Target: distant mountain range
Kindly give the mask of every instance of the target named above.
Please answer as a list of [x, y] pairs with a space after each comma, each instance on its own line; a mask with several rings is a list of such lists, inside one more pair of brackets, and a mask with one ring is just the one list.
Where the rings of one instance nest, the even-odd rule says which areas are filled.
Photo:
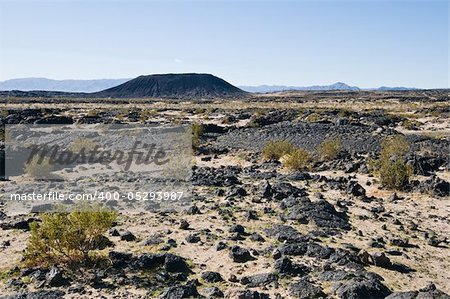
[[[354, 86], [350, 86], [346, 84], [341, 82], [336, 83], [331, 85], [318, 85], [302, 87], [300, 86], [269, 85], [251, 86], [239, 86], [242, 90], [254, 93], [256, 92], [261, 93], [266, 93], [282, 91], [298, 90], [301, 91], [330, 91], [334, 90], [349, 91], [358, 91], [364, 89]], [[412, 90], [416, 90], [416, 88], [398, 87], [387, 87], [383, 86], [378, 88], [366, 89], [367, 90], [391, 91]]]
[[295, 90], [316, 91], [338, 90], [357, 91], [361, 89], [354, 86], [350, 86], [346, 84], [341, 82], [336, 83], [331, 85], [325, 85], [321, 86], [317, 85], [304, 87], [296, 86], [271, 85], [251, 86], [238, 86], [242, 89], [249, 92], [264, 92], [262, 93], [281, 91]]
[[[44, 78], [31, 78], [13, 79], [4, 81], [0, 81], [0, 90], [5, 91], [15, 90], [26, 91], [50, 91], [73, 92], [86, 92], [88, 93], [104, 91], [108, 89], [118, 87], [122, 84], [131, 80], [135, 80], [143, 76], [133, 79], [126, 78], [122, 79], [105, 79], [83, 80], [56, 80]], [[350, 86], [341, 82], [330, 85], [318, 85], [302, 87], [298, 86], [271, 85], [249, 86], [238, 86], [241, 90], [254, 93], [267, 93], [281, 91], [297, 90], [304, 91], [326, 91], [331, 90], [354, 91], [363, 90], [355, 86]], [[370, 89], [367, 90], [391, 91], [416, 90], [416, 88], [400, 87], [382, 87]], [[146, 90], [152, 94], [156, 94], [156, 84], [152, 90]]]
[[0, 82], [0, 90], [6, 91], [9, 90], [34, 91], [38, 90], [45, 91], [81, 92], [95, 92], [107, 89], [118, 85], [130, 80], [131, 79], [105, 79], [83, 80], [56, 80], [44, 78], [23, 78], [21, 79], [13, 79]]

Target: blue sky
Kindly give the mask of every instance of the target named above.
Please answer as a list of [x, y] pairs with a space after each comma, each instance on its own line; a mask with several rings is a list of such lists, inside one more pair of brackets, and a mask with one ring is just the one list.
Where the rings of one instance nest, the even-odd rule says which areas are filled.
[[393, 86], [410, 86], [426, 88], [449, 87], [448, 1], [206, 1], [19, 1], [0, 0], [0, 80], [25, 77], [44, 77], [58, 79], [127, 78], [144, 74], [178, 72], [196, 72], [211, 73], [237, 85], [283, 84], [303, 86], [317, 84], [328, 84], [341, 81], [362, 87]]

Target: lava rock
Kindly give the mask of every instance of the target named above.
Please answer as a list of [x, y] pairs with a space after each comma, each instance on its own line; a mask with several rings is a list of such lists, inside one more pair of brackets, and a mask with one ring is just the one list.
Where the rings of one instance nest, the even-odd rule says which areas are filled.
[[136, 240], [136, 236], [132, 233], [128, 231], [127, 231], [121, 234], [121, 240], [129, 242], [131, 241], [135, 241]]
[[245, 276], [241, 278], [240, 282], [242, 282], [240, 283], [249, 287], [258, 287], [265, 286], [273, 282], [277, 281], [278, 277], [275, 274], [271, 273], [263, 273], [261, 274], [257, 274], [249, 276]]
[[371, 255], [371, 259], [374, 265], [377, 266], [385, 268], [390, 268], [392, 267], [392, 263], [390, 260], [384, 253], [377, 252]]
[[55, 267], [52, 267], [48, 273], [46, 275], [46, 284], [49, 286], [54, 287], [58, 287], [66, 284], [67, 282], [66, 278], [63, 275], [63, 271]]
[[311, 298], [324, 298], [327, 296], [326, 295], [321, 288], [313, 284], [305, 278], [304, 278], [299, 281], [291, 284], [288, 289], [289, 294], [293, 297], [296, 298], [308, 299]]
[[206, 280], [205, 281], [210, 283], [219, 282], [223, 281], [223, 279], [220, 273], [212, 271], [206, 271], [201, 274], [202, 279]]
[[384, 298], [392, 293], [385, 285], [381, 283], [379, 279], [364, 277], [366, 276], [357, 276], [359, 277], [354, 277], [348, 280], [335, 283], [332, 288], [333, 293], [342, 299], [376, 298]]
[[201, 240], [200, 236], [193, 234], [191, 235], [189, 235], [185, 238], [186, 242], [191, 243], [197, 243], [201, 241]]
[[254, 259], [251, 255], [249, 251], [246, 249], [236, 245], [232, 247], [231, 247], [229, 255], [234, 262], [243, 263]]
[[193, 297], [194, 298], [198, 298], [200, 295], [194, 283], [190, 282], [185, 285], [179, 285], [173, 286], [169, 288], [161, 294], [159, 298], [162, 299], [174, 299], [189, 298]]

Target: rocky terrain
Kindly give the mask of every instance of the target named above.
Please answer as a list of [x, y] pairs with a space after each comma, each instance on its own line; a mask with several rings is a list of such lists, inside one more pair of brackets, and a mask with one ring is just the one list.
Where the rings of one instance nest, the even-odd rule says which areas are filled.
[[[241, 99], [198, 101], [127, 99], [24, 98], [9, 96], [0, 99], [7, 105], [1, 116], [1, 124], [70, 124], [125, 123], [169, 125], [194, 123], [202, 127], [197, 133], [192, 179], [193, 199], [183, 210], [157, 209], [136, 214], [121, 212], [113, 226], [104, 236], [108, 241], [99, 251], [109, 263], [74, 270], [58, 265], [30, 267], [24, 265], [22, 256], [30, 235], [30, 223], [40, 220], [40, 213], [10, 215], [0, 208], [0, 298], [299, 298], [403, 298], [450, 298], [450, 121], [450, 104], [447, 91], [365, 92], [289, 92], [262, 95], [244, 95]], [[378, 158], [384, 139], [402, 135], [412, 147], [404, 162], [413, 170], [409, 181], [402, 190], [393, 190], [381, 185], [380, 178], [371, 170], [371, 161]], [[317, 156], [321, 143], [338, 138], [342, 144], [337, 155], [327, 160], [313, 159], [307, 169], [288, 170], [281, 159], [264, 159], [262, 153], [270, 141], [284, 140]], [[3, 180], [0, 185], [3, 189], [15, 181]], [[92, 173], [93, 180], [102, 177], [102, 173]]]

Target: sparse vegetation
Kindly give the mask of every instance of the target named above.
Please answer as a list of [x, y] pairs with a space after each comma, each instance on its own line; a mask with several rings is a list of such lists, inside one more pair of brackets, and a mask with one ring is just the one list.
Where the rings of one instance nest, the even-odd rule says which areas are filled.
[[142, 109], [139, 115], [140, 121], [144, 123], [146, 121], [147, 121], [150, 116], [154, 116], [158, 114], [158, 111], [155, 109], [150, 109], [152, 110], [146, 109]]
[[101, 247], [104, 242], [103, 234], [111, 227], [116, 218], [116, 213], [100, 208], [92, 208], [83, 207], [71, 212], [59, 212], [42, 214], [41, 218], [42, 222], [34, 222], [30, 224], [30, 237], [24, 255], [25, 264], [28, 266], [41, 266], [60, 265], [65, 266], [88, 265], [97, 261], [99, 257], [95, 254], [95, 250]]
[[132, 111], [132, 110], [128, 108], [124, 108], [122, 109], [117, 113], [115, 117], [116, 119], [117, 120], [121, 122], [125, 120], [129, 115]]
[[310, 163], [312, 159], [311, 155], [305, 150], [301, 148], [299, 148], [294, 150], [290, 153], [283, 157], [283, 161], [282, 162], [284, 167], [290, 170], [298, 171], [299, 170], [304, 170], [310, 167]]
[[196, 114], [196, 115], [205, 113], [207, 110], [204, 108], [197, 108], [194, 110], [194, 114]]
[[96, 109], [92, 109], [88, 111], [87, 114], [88, 117], [94, 117], [98, 116], [98, 112], [100, 112]]
[[295, 146], [287, 141], [283, 140], [279, 140], [277, 141], [272, 141], [268, 142], [262, 151], [262, 157], [266, 160], [277, 159], [277, 160], [284, 156], [284, 155], [292, 153], [295, 149]]
[[316, 113], [312, 113], [308, 115], [305, 119], [305, 121], [310, 123], [317, 122], [322, 118], [320, 114]]
[[53, 166], [51, 165], [49, 159], [46, 157], [36, 156], [34, 157], [33, 157], [31, 161], [25, 164], [24, 172], [34, 179], [43, 179], [48, 178], [53, 170]]
[[410, 143], [402, 136], [397, 136], [392, 138], [386, 139], [382, 142], [382, 147], [379, 159], [371, 164], [378, 176], [382, 185], [390, 189], [403, 190], [409, 182], [409, 179], [412, 173], [412, 168], [405, 163], [405, 157], [410, 151]]
[[204, 129], [202, 124], [198, 123], [192, 123], [192, 145], [194, 150], [198, 148], [200, 144], [200, 139], [203, 133], [203, 131]]
[[84, 148], [84, 152], [85, 151], [89, 150], [97, 146], [97, 143], [91, 139], [87, 138], [76, 138], [72, 143], [71, 148], [72, 152], [77, 153], [81, 152]]
[[406, 129], [411, 130], [417, 130], [422, 124], [421, 122], [409, 119], [406, 119], [406, 120], [402, 122], [402, 126]]
[[327, 161], [335, 159], [339, 154], [341, 152], [342, 146], [341, 140], [338, 138], [332, 138], [324, 140], [318, 147], [317, 150], [318, 158], [322, 161]]

